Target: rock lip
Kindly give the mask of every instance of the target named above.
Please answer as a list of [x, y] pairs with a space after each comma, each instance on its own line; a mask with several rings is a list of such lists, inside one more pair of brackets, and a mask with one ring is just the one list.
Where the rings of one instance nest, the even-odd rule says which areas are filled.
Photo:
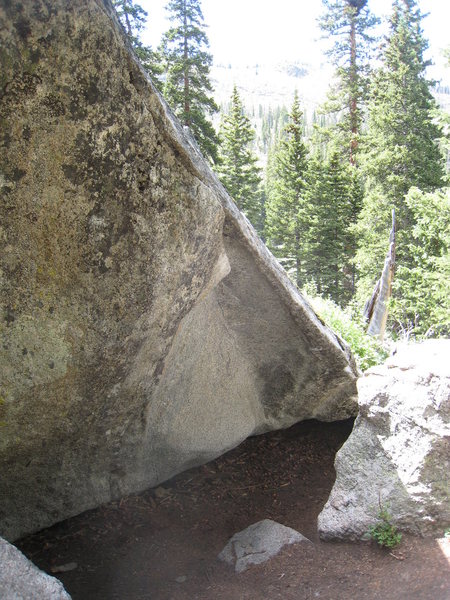
[[369, 527], [375, 524], [381, 507], [387, 510], [393, 523], [402, 530], [421, 535], [434, 535], [443, 531], [450, 522], [450, 371], [448, 359], [450, 355], [450, 340], [429, 340], [422, 343], [403, 346], [381, 366], [368, 370], [358, 381], [360, 412], [350, 436], [336, 456], [336, 481], [329, 498], [318, 519], [319, 532], [323, 539], [356, 539], [366, 537]]
[[10, 544], [4, 539], [0, 538], [0, 598], [3, 600], [34, 600], [38, 599], [47, 600], [70, 600], [71, 596], [66, 592], [61, 582], [45, 573], [39, 569], [30, 561], [14, 546]]
[[295, 530], [269, 519], [265, 519], [258, 522], [237, 533], [231, 538], [218, 556], [219, 560], [224, 561], [235, 568], [235, 572], [240, 573], [244, 571], [253, 565], [264, 563], [274, 556], [278, 554], [284, 546], [302, 542], [312, 543], [307, 538]]
[[133, 54], [109, 0], [15, 0], [0, 3], [0, 447], [0, 534], [10, 541], [121, 496], [155, 486], [179, 472], [213, 459], [252, 435], [312, 418], [328, 421], [356, 415], [356, 368], [348, 347], [320, 321], [237, 208], [198, 151], [189, 134], [173, 116]]

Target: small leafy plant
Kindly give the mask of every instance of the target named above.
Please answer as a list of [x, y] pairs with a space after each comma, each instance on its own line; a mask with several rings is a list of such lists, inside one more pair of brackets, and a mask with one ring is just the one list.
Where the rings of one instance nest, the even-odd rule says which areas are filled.
[[369, 528], [369, 536], [376, 541], [380, 546], [392, 549], [399, 545], [402, 538], [402, 534], [398, 532], [396, 527], [391, 523], [391, 516], [385, 508], [381, 508], [378, 517], [379, 522]]

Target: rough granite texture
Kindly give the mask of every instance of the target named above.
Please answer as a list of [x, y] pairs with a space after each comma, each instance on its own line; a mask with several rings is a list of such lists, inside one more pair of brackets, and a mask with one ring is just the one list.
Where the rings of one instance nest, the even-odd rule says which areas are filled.
[[268, 518], [251, 525], [244, 530], [239, 532], [232, 537], [218, 556], [219, 559], [234, 567], [236, 573], [240, 573], [246, 570], [253, 565], [266, 562], [279, 553], [284, 546], [302, 542], [311, 543], [307, 538], [295, 530], [269, 519]]
[[5, 600], [69, 600], [72, 598], [65, 590], [62, 583], [57, 579], [48, 575], [39, 569], [31, 562], [14, 546], [10, 544], [4, 539], [0, 538], [0, 599]]
[[247, 436], [310, 418], [330, 420], [347, 418], [357, 412], [354, 362], [346, 346], [317, 318], [225, 192], [192, 141], [163, 102], [134, 57], [108, 0], [9, 0], [0, 6], [0, 533], [10, 540], [126, 494], [153, 486], [188, 467], [208, 461], [240, 443]]
[[323, 539], [345, 538], [356, 539], [366, 537], [369, 527], [375, 524], [381, 507], [387, 510], [393, 523], [402, 530], [421, 535], [442, 534], [450, 523], [450, 340], [430, 340], [422, 343], [402, 347], [382, 365], [366, 371], [358, 382], [360, 412], [351, 435], [337, 454], [335, 463], [337, 476], [331, 495], [318, 519], [319, 531]]

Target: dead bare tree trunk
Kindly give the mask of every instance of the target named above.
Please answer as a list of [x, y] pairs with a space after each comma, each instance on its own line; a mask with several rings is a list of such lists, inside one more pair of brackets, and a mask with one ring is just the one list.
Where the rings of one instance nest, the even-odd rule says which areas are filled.
[[382, 274], [375, 287], [371, 298], [366, 304], [364, 311], [364, 316], [368, 322], [368, 326], [367, 333], [372, 336], [378, 336], [381, 341], [384, 337], [388, 313], [388, 302], [391, 295], [393, 278], [394, 278], [395, 260], [395, 242], [396, 244], [395, 229], [396, 225], [395, 220], [395, 209], [392, 210], [392, 227], [389, 242], [389, 247], [384, 264]]

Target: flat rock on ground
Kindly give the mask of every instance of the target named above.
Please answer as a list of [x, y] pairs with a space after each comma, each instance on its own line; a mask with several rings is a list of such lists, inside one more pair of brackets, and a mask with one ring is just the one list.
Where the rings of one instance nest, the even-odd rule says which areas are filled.
[[269, 519], [264, 519], [235, 534], [229, 541], [217, 558], [233, 566], [238, 574], [253, 565], [263, 563], [277, 555], [284, 546], [302, 542], [310, 542], [303, 535], [291, 528]]

